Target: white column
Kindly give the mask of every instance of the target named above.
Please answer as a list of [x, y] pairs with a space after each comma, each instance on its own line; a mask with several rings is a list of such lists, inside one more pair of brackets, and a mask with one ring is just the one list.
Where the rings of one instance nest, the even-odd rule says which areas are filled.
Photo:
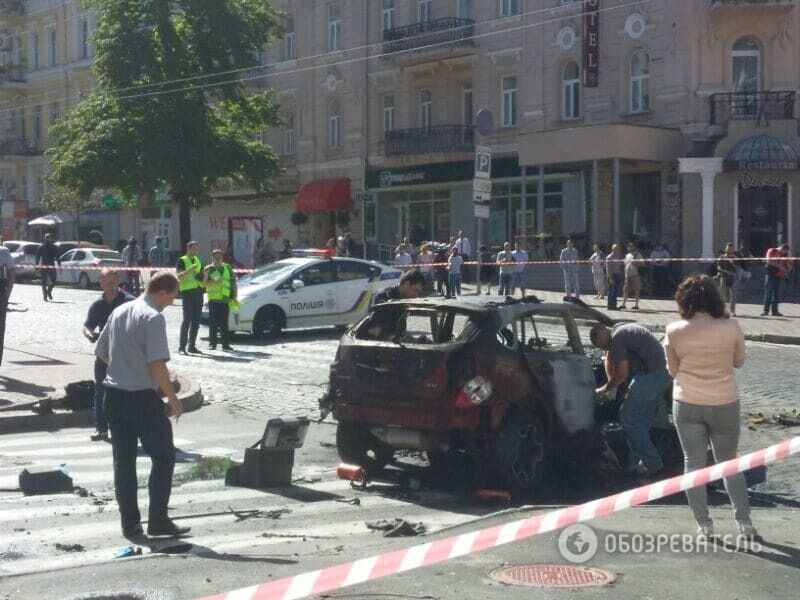
[[538, 171], [537, 205], [537, 225], [538, 233], [544, 233], [544, 189], [545, 185], [544, 172], [544, 166], [539, 164]]
[[592, 178], [591, 182], [592, 198], [592, 216], [591, 233], [593, 240], [591, 241], [596, 241], [600, 239], [599, 224], [599, 204], [600, 200], [599, 187], [599, 170], [598, 161], [594, 160], [592, 163]]
[[794, 252], [794, 255], [797, 255], [793, 243], [793, 184], [789, 182], [787, 185], [787, 232], [786, 241], [790, 247], [790, 252]]
[[715, 255], [713, 245], [714, 223], [714, 182], [716, 177], [716, 173], [710, 172], [701, 172], [702, 184], [702, 258], [713, 258]]
[[733, 186], [733, 235], [732, 239], [735, 251], [739, 249], [738, 227], [739, 217], [739, 186], [738, 183]]
[[620, 158], [615, 158], [613, 162], [613, 241], [617, 243], [621, 242], [620, 206], [621, 201], [620, 178]]

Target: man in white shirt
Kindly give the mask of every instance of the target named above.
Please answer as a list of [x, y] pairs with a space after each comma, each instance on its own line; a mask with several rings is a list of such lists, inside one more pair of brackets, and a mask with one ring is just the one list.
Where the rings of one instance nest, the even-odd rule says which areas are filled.
[[522, 297], [525, 297], [526, 289], [525, 274], [529, 257], [529, 255], [527, 251], [523, 249], [521, 242], [517, 241], [515, 244], [515, 249], [512, 254], [516, 262], [515, 266], [514, 275], [512, 286], [512, 294], [514, 288], [520, 288]]
[[499, 289], [498, 294], [501, 296], [509, 296], [513, 295], [513, 289], [512, 284], [515, 267], [515, 262], [510, 242], [505, 242], [503, 251], [499, 252], [495, 261], [499, 264]]
[[[464, 234], [463, 230], [458, 231], [458, 238], [456, 239], [455, 246], [464, 263], [465, 263], [471, 260], [472, 250], [470, 241]], [[464, 265], [462, 269], [463, 277], [464, 281], [468, 281], [471, 270], [470, 266]]]
[[626, 309], [626, 303], [629, 296], [634, 300], [633, 310], [639, 310], [639, 301], [641, 289], [641, 279], [638, 268], [641, 266], [643, 258], [633, 242], [628, 243], [628, 253], [625, 257], [625, 280], [623, 294], [623, 300], [621, 308]]
[[559, 259], [564, 277], [565, 285], [565, 296], [568, 297], [580, 298], [579, 265], [578, 261], [580, 257], [571, 239], [567, 239], [566, 247], [562, 249]]
[[399, 247], [393, 263], [397, 266], [405, 266], [413, 264], [412, 257], [408, 254], [404, 245], [402, 245]]

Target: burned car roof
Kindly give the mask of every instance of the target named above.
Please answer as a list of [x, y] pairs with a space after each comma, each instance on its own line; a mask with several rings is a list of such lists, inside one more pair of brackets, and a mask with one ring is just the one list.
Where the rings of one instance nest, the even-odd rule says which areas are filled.
[[587, 305], [580, 300], [560, 303], [552, 302], [543, 302], [534, 296], [528, 296], [522, 299], [512, 298], [477, 296], [462, 296], [457, 298], [434, 297], [404, 300], [397, 300], [392, 302], [376, 305], [372, 310], [382, 310], [400, 306], [419, 308], [437, 309], [442, 308], [478, 314], [496, 314], [504, 321], [509, 321], [521, 314], [550, 313], [570, 313], [576, 318], [597, 321], [611, 327], [618, 322], [601, 311]]

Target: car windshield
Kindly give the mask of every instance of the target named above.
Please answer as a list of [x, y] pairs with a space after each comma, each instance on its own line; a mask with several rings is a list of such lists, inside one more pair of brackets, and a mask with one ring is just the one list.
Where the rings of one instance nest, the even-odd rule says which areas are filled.
[[4, 244], [8, 250], [12, 252], [16, 252], [20, 245], [19, 243], [9, 242], [5, 242]]
[[109, 250], [92, 250], [92, 255], [97, 259], [104, 260], [122, 260], [121, 254], [115, 251]]
[[265, 266], [239, 279], [239, 285], [254, 284], [267, 284], [287, 276], [299, 266], [296, 263], [279, 261]]
[[476, 329], [472, 316], [445, 309], [406, 307], [402, 305], [389, 305], [374, 311], [370, 317], [359, 327], [356, 335], [357, 339], [389, 341], [399, 344], [440, 344], [458, 341], [465, 341]]

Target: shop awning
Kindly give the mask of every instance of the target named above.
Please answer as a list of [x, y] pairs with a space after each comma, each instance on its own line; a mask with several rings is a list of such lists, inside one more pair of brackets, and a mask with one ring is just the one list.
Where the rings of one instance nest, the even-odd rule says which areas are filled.
[[764, 135], [760, 135], [747, 138], [737, 144], [724, 161], [725, 170], [732, 171], [791, 171], [800, 169], [800, 155], [794, 147], [782, 140], [775, 137]]
[[677, 129], [625, 124], [611, 124], [558, 129], [521, 135], [520, 164], [529, 166], [602, 160], [614, 158], [662, 162], [672, 161], [683, 155], [685, 143], [683, 135]]
[[342, 179], [335, 179], [317, 180], [304, 185], [300, 189], [296, 203], [296, 211], [301, 212], [328, 211], [343, 211], [349, 209], [351, 189], [350, 179], [344, 178]]
[[52, 213], [37, 218], [30, 221], [28, 223], [29, 226], [38, 227], [54, 227], [62, 224], [64, 220], [61, 215], [56, 213]]

